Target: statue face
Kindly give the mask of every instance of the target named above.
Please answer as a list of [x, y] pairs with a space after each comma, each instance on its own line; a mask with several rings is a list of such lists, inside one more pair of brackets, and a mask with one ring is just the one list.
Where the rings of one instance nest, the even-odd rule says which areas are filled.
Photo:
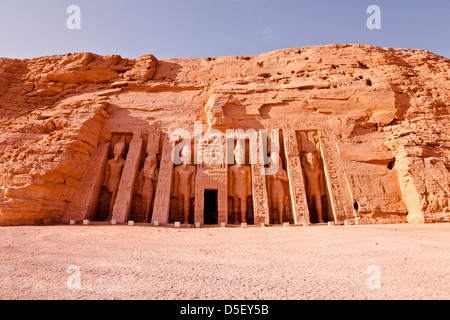
[[236, 161], [237, 164], [242, 165], [245, 163], [245, 154], [239, 149], [237, 149], [235, 153], [235, 157]]
[[280, 163], [279, 154], [274, 152], [272, 153], [271, 154], [271, 163], [275, 165], [278, 165]]
[[115, 157], [118, 157], [122, 155], [124, 150], [124, 145], [121, 143], [117, 143], [114, 147], [114, 148], [113, 152]]
[[234, 151], [236, 163], [239, 165], [243, 165], [245, 162], [245, 151], [244, 147], [242, 143], [238, 143], [236, 146], [235, 151]]
[[184, 146], [181, 152], [181, 160], [183, 164], [189, 164], [190, 162], [190, 148], [188, 146]]
[[315, 157], [313, 153], [308, 153], [306, 157], [307, 157], [307, 161], [311, 164], [315, 163], [314, 162]]

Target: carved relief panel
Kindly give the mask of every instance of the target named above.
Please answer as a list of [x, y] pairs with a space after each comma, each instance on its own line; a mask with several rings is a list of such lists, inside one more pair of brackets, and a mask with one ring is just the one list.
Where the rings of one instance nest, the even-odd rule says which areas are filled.
[[162, 140], [164, 141], [162, 151], [159, 169], [158, 180], [155, 195], [154, 203], [153, 208], [154, 208], [151, 221], [153, 224], [156, 220], [160, 223], [169, 223], [169, 214], [171, 197], [172, 179], [173, 168], [174, 166], [172, 159], [172, 155], [173, 145], [167, 136]]

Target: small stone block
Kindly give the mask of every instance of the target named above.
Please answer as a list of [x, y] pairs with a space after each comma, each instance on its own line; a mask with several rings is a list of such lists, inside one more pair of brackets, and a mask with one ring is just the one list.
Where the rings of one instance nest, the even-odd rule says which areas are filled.
[[85, 219], [84, 221], [83, 219], [83, 225], [88, 225], [89, 224], [89, 220]]
[[336, 224], [333, 222], [328, 222], [328, 226], [333, 226]]
[[351, 225], [351, 221], [347, 220], [346, 219], [344, 223], [346, 225], [344, 226], [348, 226]]
[[247, 223], [241, 223], [241, 228], [246, 228], [247, 227]]
[[265, 223], [261, 223], [261, 228], [264, 228], [266, 226]]
[[195, 228], [200, 228], [201, 226], [202, 225], [198, 222], [195, 223]]
[[134, 224], [134, 221], [130, 220], [129, 222], [128, 220], [128, 225], [131, 226], [135, 225]]
[[305, 227], [309, 226], [309, 223], [307, 222], [303, 222], [303, 226]]
[[180, 228], [180, 222], [175, 222], [175, 228]]
[[116, 220], [111, 220], [111, 224], [114, 225], [116, 225], [117, 221], [116, 223]]
[[159, 226], [159, 221], [154, 221], [154, 226]]
[[289, 222], [285, 222], [283, 225], [285, 228], [288, 227], [289, 227]]
[[70, 225], [75, 225], [76, 224], [76, 220], [70, 220], [69, 224], [70, 222]]
[[225, 226], [226, 228], [226, 223], [225, 222], [221, 222], [220, 225], [220, 227], [224, 228]]

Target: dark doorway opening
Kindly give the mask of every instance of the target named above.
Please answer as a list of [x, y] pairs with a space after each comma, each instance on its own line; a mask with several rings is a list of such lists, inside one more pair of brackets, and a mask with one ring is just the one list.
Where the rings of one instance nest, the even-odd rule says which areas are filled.
[[218, 190], [205, 190], [204, 193], [204, 224], [217, 224], [218, 222]]

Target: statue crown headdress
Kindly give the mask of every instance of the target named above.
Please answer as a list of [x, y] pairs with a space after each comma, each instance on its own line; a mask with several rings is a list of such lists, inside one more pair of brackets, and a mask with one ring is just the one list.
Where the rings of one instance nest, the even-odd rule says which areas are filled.
[[125, 149], [126, 145], [125, 141], [125, 137], [123, 136], [122, 136], [119, 141], [115, 144], [114, 148], [122, 151]]

